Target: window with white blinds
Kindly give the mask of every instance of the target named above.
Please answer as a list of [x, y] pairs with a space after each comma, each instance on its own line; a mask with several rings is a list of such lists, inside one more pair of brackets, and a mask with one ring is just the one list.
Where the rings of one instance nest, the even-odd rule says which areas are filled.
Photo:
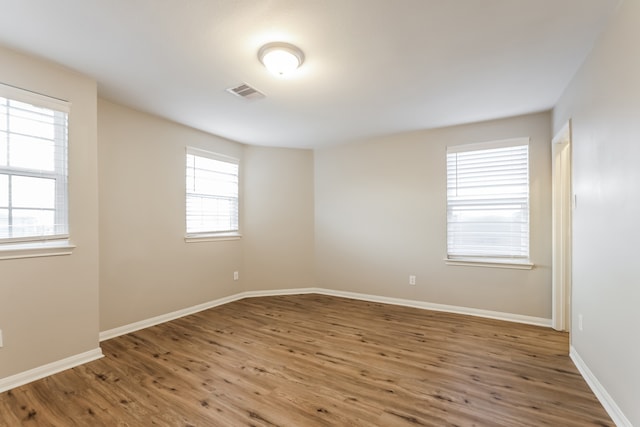
[[68, 239], [67, 164], [67, 129], [69, 106], [66, 102], [5, 85], [0, 85], [0, 243], [12, 243], [64, 239]]
[[519, 138], [508, 140], [448, 147], [447, 153], [447, 259], [510, 259], [516, 261], [528, 261], [529, 254], [529, 138]]
[[186, 225], [187, 237], [193, 237], [237, 234], [239, 230], [239, 161], [235, 159], [188, 147], [186, 157]]

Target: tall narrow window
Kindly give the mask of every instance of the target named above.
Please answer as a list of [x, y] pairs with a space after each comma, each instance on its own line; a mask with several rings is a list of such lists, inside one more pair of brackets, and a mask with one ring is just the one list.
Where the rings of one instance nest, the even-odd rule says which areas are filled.
[[528, 262], [529, 254], [529, 160], [528, 137], [487, 143], [456, 146], [447, 148], [447, 259], [511, 260], [517, 262]]
[[0, 243], [10, 243], [64, 239], [68, 239], [67, 168], [67, 125], [69, 108], [68, 103], [8, 86], [0, 85]]
[[235, 159], [188, 147], [186, 157], [186, 225], [187, 237], [220, 236], [237, 235], [239, 231], [239, 196], [239, 161]]

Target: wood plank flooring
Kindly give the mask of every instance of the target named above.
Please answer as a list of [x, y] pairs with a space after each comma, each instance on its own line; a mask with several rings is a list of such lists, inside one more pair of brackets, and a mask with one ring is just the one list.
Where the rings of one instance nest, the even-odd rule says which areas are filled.
[[0, 394], [0, 426], [389, 426], [614, 426], [568, 357], [568, 335], [539, 327], [319, 295], [298, 295], [245, 299], [101, 343], [105, 358]]

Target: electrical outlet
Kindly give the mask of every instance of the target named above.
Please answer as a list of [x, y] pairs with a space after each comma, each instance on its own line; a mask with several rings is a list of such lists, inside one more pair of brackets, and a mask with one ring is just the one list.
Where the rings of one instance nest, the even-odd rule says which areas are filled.
[[584, 315], [580, 314], [578, 316], [578, 327], [579, 331], [583, 331], [583, 316]]
[[233, 280], [235, 281], [239, 280], [239, 273], [238, 271], [234, 271], [233, 276]]
[[414, 275], [410, 275], [409, 278], [409, 285], [416, 285], [416, 276]]

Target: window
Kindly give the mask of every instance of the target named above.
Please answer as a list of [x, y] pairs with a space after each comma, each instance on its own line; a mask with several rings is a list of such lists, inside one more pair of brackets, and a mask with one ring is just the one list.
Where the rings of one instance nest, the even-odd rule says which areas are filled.
[[476, 260], [480, 262], [529, 263], [529, 160], [528, 137], [494, 142], [447, 147], [447, 260]]
[[69, 108], [68, 103], [8, 86], [0, 85], [0, 244], [30, 242], [68, 239], [67, 166], [67, 124]]
[[238, 191], [239, 185], [239, 161], [235, 159], [188, 147], [186, 157], [186, 225], [187, 237], [214, 237], [237, 236], [239, 232], [239, 223], [238, 219], [239, 209]]

